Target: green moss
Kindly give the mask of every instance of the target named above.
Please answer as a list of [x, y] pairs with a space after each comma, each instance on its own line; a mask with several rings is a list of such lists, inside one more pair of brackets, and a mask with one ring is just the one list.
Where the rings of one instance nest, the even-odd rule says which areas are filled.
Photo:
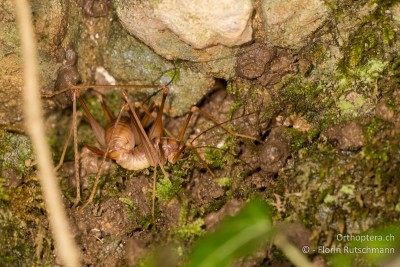
[[53, 260], [52, 241], [51, 242], [50, 232], [46, 230], [49, 226], [47, 221], [46, 212], [41, 195], [41, 190], [39, 184], [31, 181], [15, 188], [4, 188], [4, 194], [8, 197], [0, 199], [0, 261], [3, 266], [31, 266], [36, 264], [45, 265], [52, 265]]
[[165, 75], [171, 79], [173, 80], [170, 82], [174, 83], [178, 82], [180, 79], [180, 69], [178, 68], [174, 69], [172, 69], [167, 71], [164, 75]]
[[343, 48], [345, 57], [338, 65], [338, 73], [339, 87], [342, 91], [351, 90], [362, 90], [366, 97], [372, 93], [373, 85], [377, 80], [383, 77], [388, 69], [390, 58], [396, 55], [393, 49], [393, 42], [395, 38], [395, 32], [391, 22], [385, 12], [383, 6], [379, 6], [376, 12], [367, 17], [359, 29], [352, 34]]
[[326, 56], [327, 51], [327, 47], [325, 45], [321, 44], [313, 43], [311, 47], [311, 61], [316, 65], [322, 62]]
[[341, 189], [340, 187], [340, 192], [342, 192], [348, 195], [352, 195], [352, 196], [354, 195], [355, 185], [349, 184], [351, 185], [342, 185]]
[[[362, 155], [366, 160], [373, 161], [377, 160], [385, 162], [388, 162], [391, 154], [395, 151], [396, 147], [398, 147], [398, 144], [394, 138], [390, 137], [385, 140], [381, 140], [378, 136], [384, 136], [382, 133], [390, 131], [394, 126], [387, 122], [380, 119], [374, 118], [371, 122], [366, 129], [366, 134], [364, 140], [364, 145], [362, 149]], [[379, 166], [380, 164], [376, 165]]]
[[388, 61], [383, 61], [376, 58], [371, 58], [361, 65], [352, 67], [343, 72], [337, 76], [338, 80], [338, 87], [342, 93], [349, 90], [358, 88], [362, 90], [365, 95], [369, 95], [371, 92], [374, 93], [372, 90], [374, 88], [374, 84], [379, 78], [383, 77], [388, 65]]
[[204, 235], [206, 232], [203, 228], [205, 227], [205, 224], [203, 219], [196, 219], [196, 220], [190, 223], [183, 225], [182, 225], [176, 230], [176, 234], [181, 238], [186, 239], [193, 239], [200, 236]]
[[347, 54], [346, 61], [347, 65], [349, 68], [350, 71], [352, 67], [358, 66], [363, 63], [366, 58], [366, 56], [370, 50], [376, 49], [378, 43], [375, 34], [374, 29], [368, 26], [364, 26], [361, 31], [359, 31], [350, 39], [349, 43], [351, 43], [353, 47], [349, 47], [350, 49]]
[[119, 199], [124, 205], [127, 213], [129, 217], [129, 218], [133, 218], [134, 214], [134, 212], [136, 209], [136, 207], [134, 203], [130, 198], [126, 197], [120, 197]]
[[400, 58], [394, 58], [390, 63], [388, 69], [388, 75], [395, 83], [396, 81], [396, 83], [395, 87], [399, 81], [400, 83]]
[[166, 204], [182, 189], [182, 184], [188, 176], [190, 176], [192, 165], [190, 158], [189, 159], [181, 160], [174, 164], [167, 164], [164, 168], [171, 177], [164, 177], [163, 173], [159, 169], [157, 175], [156, 196], [159, 200]]
[[285, 114], [289, 115], [294, 113], [299, 114], [303, 114], [308, 120], [313, 121], [317, 121], [322, 114], [325, 109], [329, 106], [330, 102], [325, 93], [326, 88], [323, 83], [317, 82], [311, 80], [303, 79], [299, 74], [298, 76], [290, 78], [282, 84], [283, 93], [281, 97], [282, 104]]
[[389, 24], [384, 24], [383, 29], [383, 40], [384, 44], [391, 44], [391, 42], [395, 39], [396, 33], [392, 26]]
[[360, 112], [367, 100], [361, 95], [358, 95], [356, 99], [354, 100], [347, 100], [343, 95], [338, 99], [337, 103], [337, 107], [339, 110], [341, 116], [346, 117], [354, 118], [358, 116]]
[[35, 257], [34, 250], [35, 252], [34, 244], [30, 238], [27, 227], [21, 222], [12, 217], [12, 213], [8, 213], [4, 214], [3, 211], [1, 216], [0, 214], [0, 225], [1, 231], [0, 240], [1, 245], [0, 258], [1, 263], [2, 261], [2, 266], [27, 266], [35, 261]]
[[173, 182], [168, 178], [164, 177], [160, 179], [158, 179], [157, 184], [156, 196], [157, 198], [158, 199], [166, 204], [177, 194], [181, 188], [181, 185], [183, 181], [183, 179], [174, 179]]
[[209, 166], [213, 168], [217, 168], [221, 169], [225, 167], [227, 162], [226, 163], [226, 158], [222, 150], [210, 148], [206, 148], [205, 151], [205, 161]]
[[228, 82], [227, 85], [226, 89], [228, 93], [228, 94], [233, 95], [237, 95], [239, 91], [240, 91], [236, 85], [236, 83], [232, 82]]
[[174, 231], [178, 238], [184, 239], [187, 240], [192, 240], [196, 238], [205, 234], [207, 232], [202, 228], [206, 227], [203, 219], [199, 218], [189, 223], [188, 220], [188, 206], [186, 205], [182, 205], [182, 206], [179, 219], [179, 225]]
[[377, 0], [373, 1], [373, 2], [379, 5], [381, 9], [385, 10], [385, 9], [389, 8], [394, 5], [398, 3], [400, 3], [400, 1], [398, 0]]
[[26, 172], [31, 168], [26, 166], [26, 161], [33, 161], [34, 159], [31, 142], [28, 137], [22, 135], [10, 133], [4, 130], [0, 130], [0, 171], [11, 169], [15, 172], [17, 176], [26, 175]]
[[232, 117], [237, 110], [243, 106], [243, 102], [239, 99], [235, 101], [230, 108], [227, 114], [227, 118], [230, 119], [232, 119]]
[[303, 80], [299, 77], [293, 77], [288, 81], [286, 86], [284, 88], [284, 97], [288, 100], [297, 100], [299, 99], [308, 101], [312, 102], [318, 95], [324, 91], [324, 88], [317, 83], [310, 81]]
[[205, 163], [209, 165], [209, 167], [213, 168], [222, 169], [226, 167], [226, 166], [235, 162], [233, 155], [235, 155], [234, 149], [236, 145], [237, 140], [232, 136], [228, 136], [220, 147], [210, 147], [205, 149]]
[[5, 186], [6, 182], [6, 179], [2, 178], [0, 178], [0, 201], [7, 201], [11, 198], [10, 197], [7, 192], [7, 190]]
[[377, 80], [377, 79], [382, 77], [383, 73], [386, 68], [388, 64], [386, 61], [384, 61], [377, 59], [369, 59], [367, 63], [354, 70], [355, 75], [363, 82], [367, 84], [371, 84]]
[[312, 143], [319, 134], [319, 130], [311, 130], [307, 132], [302, 132], [296, 129], [292, 128], [287, 128], [286, 131], [289, 135], [289, 139], [291, 144], [291, 150], [292, 152], [296, 152], [300, 150], [302, 148]]
[[229, 187], [232, 183], [232, 179], [228, 177], [221, 177], [213, 180], [216, 182], [217, 182], [218, 185], [222, 187]]
[[179, 179], [186, 179], [190, 174], [192, 170], [192, 168], [193, 160], [191, 156], [188, 156], [174, 164], [169, 164], [169, 163], [165, 166], [164, 167], [167, 172], [171, 175], [172, 175], [172, 180], [177, 179], [178, 179], [179, 185], [183, 182]]
[[[287, 210], [291, 217], [299, 218], [312, 227], [315, 231], [327, 224], [331, 224], [331, 220], [339, 223], [342, 217], [357, 219], [362, 218], [361, 226], [365, 229], [399, 218], [394, 212], [398, 204], [398, 194], [399, 186], [396, 182], [400, 177], [396, 169], [400, 162], [400, 148], [398, 142], [398, 137], [394, 134], [392, 123], [377, 119], [373, 119], [367, 125], [365, 129], [364, 145], [360, 152], [342, 152], [337, 150], [329, 144], [325, 143], [323, 139], [314, 140], [312, 143], [302, 147], [294, 157], [294, 168], [284, 173], [280, 173], [279, 178], [289, 181], [284, 190], [292, 192], [302, 192], [298, 196], [285, 197]], [[348, 231], [353, 231], [354, 224], [342, 222]], [[296, 137], [296, 132], [289, 131], [292, 137]], [[397, 192], [391, 195], [386, 192]], [[375, 197], [368, 197], [372, 193]], [[300, 140], [306, 140], [303, 136]]]

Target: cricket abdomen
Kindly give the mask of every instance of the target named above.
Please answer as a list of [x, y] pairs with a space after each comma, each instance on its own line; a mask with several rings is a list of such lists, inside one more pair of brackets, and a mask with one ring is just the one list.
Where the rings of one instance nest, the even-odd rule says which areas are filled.
[[[157, 165], [157, 163], [151, 163], [151, 159], [149, 159], [146, 155], [144, 144], [142, 144], [130, 150], [124, 149], [120, 149], [109, 153], [108, 157], [115, 160], [120, 166], [128, 170], [140, 170], [148, 168], [148, 167]], [[183, 156], [178, 154], [184, 154], [180, 150], [184, 144], [174, 139], [168, 138], [154, 138], [151, 142], [158, 154], [158, 157], [160, 161], [158, 164], [165, 165], [167, 161], [173, 164]]]

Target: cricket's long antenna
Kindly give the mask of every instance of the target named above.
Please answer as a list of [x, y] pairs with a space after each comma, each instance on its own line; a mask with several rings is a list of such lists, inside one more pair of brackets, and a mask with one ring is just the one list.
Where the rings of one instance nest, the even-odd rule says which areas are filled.
[[[175, 68], [167, 70], [163, 75], [169, 71], [171, 70], [175, 70], [173, 75], [169, 82], [162, 87], [167, 87], [172, 84], [172, 83], [177, 75], [177, 69], [175, 61], [174, 63], [173, 61], [174, 67]], [[158, 94], [159, 92], [163, 90], [163, 88], [160, 88], [158, 86], [153, 88], [159, 88], [158, 90], [157, 90], [149, 96], [141, 103], [142, 105], [149, 102], [151, 98]]]
[[238, 155], [235, 154], [226, 149], [224, 149], [212, 146], [208, 146], [204, 145], [205, 146], [200, 146], [194, 147], [196, 146], [190, 146], [189, 149], [193, 150], [202, 148], [206, 148], [219, 150], [221, 151], [229, 154], [233, 157], [241, 161], [246, 165], [250, 165], [247, 162], [239, 158], [236, 158]]
[[73, 86], [61, 89], [53, 93], [47, 94], [42, 94], [43, 98], [44, 97], [50, 98], [54, 96], [71, 90], [84, 89], [100, 89], [105, 88], [109, 89], [120, 88], [124, 89], [141, 88], [161, 88], [161, 89], [166, 86], [163, 85], [75, 85]]
[[[254, 111], [235, 118], [232, 118], [223, 122], [217, 123], [215, 125], [204, 131], [198, 135], [192, 140], [190, 141], [190, 145], [192, 145], [194, 141], [200, 137], [200, 136], [213, 129], [229, 122], [246, 117], [260, 112], [261, 111]], [[249, 136], [249, 137], [241, 135], [239, 136], [245, 138], [246, 138], [257, 141], [258, 142], [263, 143], [263, 141], [257, 139]]]
[[[165, 87], [169, 86], [174, 81], [176, 76], [177, 76], [178, 71], [176, 70], [178, 69], [176, 65], [176, 62], [175, 61], [173, 62], [174, 68], [173, 67], [174, 73], [172, 77], [169, 82], [165, 85]], [[165, 71], [167, 72], [170, 70]]]

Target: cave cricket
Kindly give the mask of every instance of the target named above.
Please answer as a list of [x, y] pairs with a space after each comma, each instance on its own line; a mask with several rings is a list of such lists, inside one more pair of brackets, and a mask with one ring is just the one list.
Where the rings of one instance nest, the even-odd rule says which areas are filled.
[[[183, 141], [187, 127], [194, 112], [198, 112], [216, 125], [210, 129], [217, 126], [221, 127], [233, 136], [240, 137], [260, 142], [257, 138], [237, 133], [223, 124], [227, 122], [220, 122], [206, 112], [195, 106], [191, 108], [177, 138], [173, 137], [163, 126], [162, 117], [165, 103], [169, 90], [167, 85], [75, 85], [43, 96], [52, 97], [59, 94], [70, 91], [72, 95], [73, 117], [71, 128], [61, 156], [60, 162], [56, 168], [56, 170], [62, 166], [65, 154], [71, 135], [73, 135], [74, 143], [74, 163], [76, 190], [76, 197], [74, 203], [74, 207], [79, 204], [81, 200], [79, 168], [79, 161], [77, 125], [77, 99], [84, 111], [84, 118], [89, 122], [98, 142], [104, 150], [89, 145], [85, 145], [88, 149], [102, 158], [90, 196], [80, 209], [83, 209], [93, 201], [100, 177], [106, 158], [114, 159], [117, 164], [128, 170], [142, 170], [151, 166], [154, 167], [152, 187], [152, 219], [154, 224], [156, 181], [157, 167], [159, 166], [165, 177], [170, 177], [164, 168], [167, 162], [174, 164], [183, 157], [185, 149], [193, 148], [192, 143], [199, 135], [189, 143]], [[107, 125], [104, 129], [91, 113], [81, 96], [80, 91], [89, 88], [93, 89], [108, 88], [118, 88], [122, 89], [135, 88], [150, 88], [162, 90], [163, 94], [159, 107], [153, 102], [148, 109], [144, 104], [137, 103], [133, 106], [126, 92], [122, 91], [121, 95], [125, 103], [119, 111], [118, 115], [115, 117], [108, 107], [101, 94], [97, 93], [99, 99], [107, 121]], [[213, 177], [215, 176], [208, 166], [195, 150], [195, 154]], [[147, 133], [144, 128], [152, 119], [153, 121]], [[140, 109], [145, 113], [141, 119], [137, 114]], [[157, 108], [155, 119], [152, 114]], [[169, 137], [163, 136], [164, 131]], [[250, 115], [257, 112], [252, 112], [245, 115]], [[127, 112], [128, 116], [122, 114]]]

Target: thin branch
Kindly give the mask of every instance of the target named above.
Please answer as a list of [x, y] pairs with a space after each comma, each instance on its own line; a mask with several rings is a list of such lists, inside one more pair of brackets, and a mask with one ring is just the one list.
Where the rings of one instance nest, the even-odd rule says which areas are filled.
[[43, 196], [46, 206], [52, 232], [60, 259], [65, 266], [70, 267], [79, 266], [79, 253], [77, 248], [69, 231], [68, 221], [65, 212], [61, 196], [62, 195], [55, 175], [51, 157], [50, 149], [46, 141], [44, 126], [44, 122], [42, 116], [41, 99], [39, 87], [39, 81], [36, 44], [33, 31], [30, 6], [26, 0], [14, 0], [14, 2], [21, 39], [24, 70], [24, 85], [23, 89], [24, 111], [25, 120], [27, 131], [31, 138], [38, 164], [39, 171], [38, 176], [42, 189]]

